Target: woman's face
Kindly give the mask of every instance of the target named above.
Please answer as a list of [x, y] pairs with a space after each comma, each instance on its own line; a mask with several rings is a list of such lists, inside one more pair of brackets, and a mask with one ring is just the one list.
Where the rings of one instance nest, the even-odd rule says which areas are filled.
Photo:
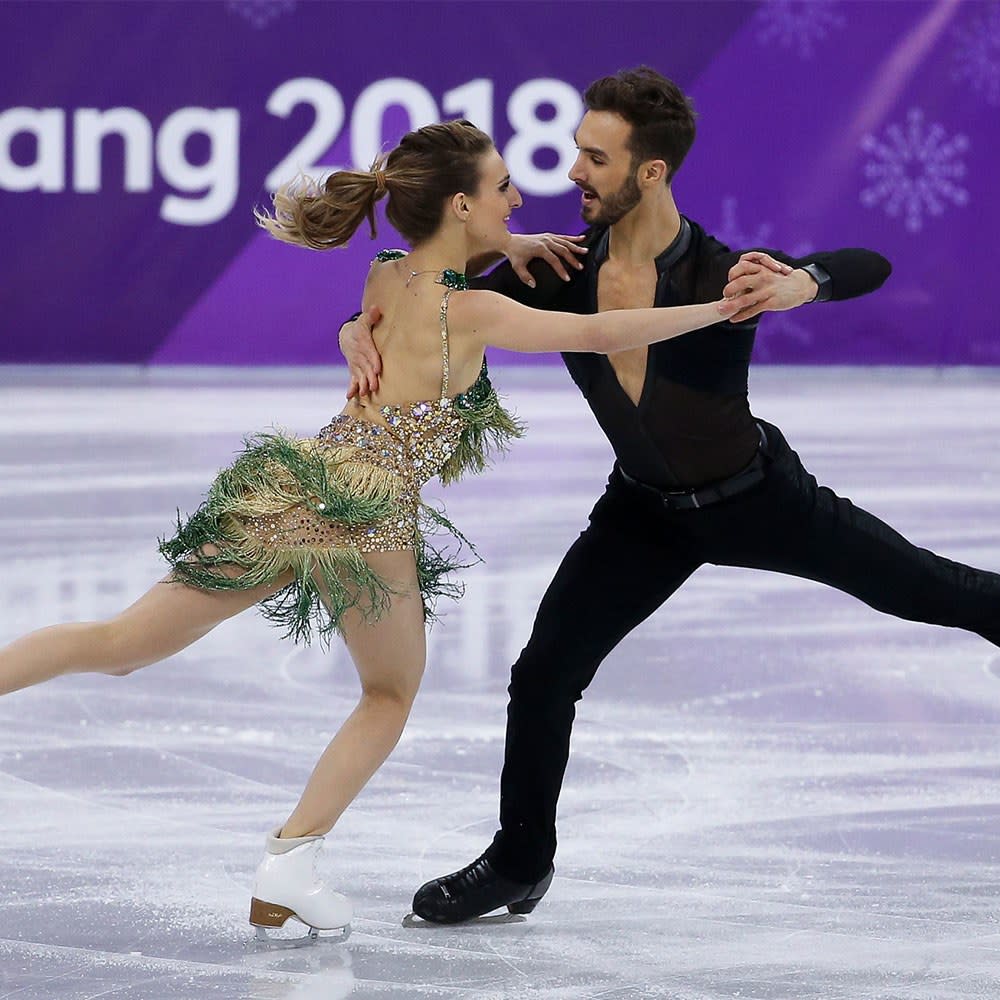
[[492, 251], [501, 251], [505, 248], [510, 235], [507, 224], [512, 211], [522, 205], [522, 198], [511, 180], [506, 166], [497, 149], [491, 149], [480, 160], [480, 181], [478, 193], [466, 199], [470, 210], [466, 222], [470, 254]]

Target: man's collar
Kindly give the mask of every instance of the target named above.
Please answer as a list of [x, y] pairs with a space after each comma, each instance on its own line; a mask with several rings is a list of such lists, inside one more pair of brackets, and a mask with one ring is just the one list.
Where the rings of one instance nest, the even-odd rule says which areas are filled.
[[[690, 246], [692, 235], [690, 223], [684, 216], [680, 216], [680, 225], [677, 235], [670, 245], [657, 256], [654, 262], [659, 276], [668, 270], [686, 253]], [[605, 262], [608, 256], [610, 239], [610, 226], [598, 238], [591, 257], [595, 270]]]

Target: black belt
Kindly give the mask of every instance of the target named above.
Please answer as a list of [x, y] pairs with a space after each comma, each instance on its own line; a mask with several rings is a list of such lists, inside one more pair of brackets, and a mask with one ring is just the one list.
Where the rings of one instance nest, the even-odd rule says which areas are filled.
[[712, 505], [745, 492], [762, 481], [766, 475], [765, 456], [767, 440], [764, 430], [758, 425], [760, 436], [760, 446], [749, 464], [732, 476], [720, 481], [694, 490], [682, 491], [670, 491], [657, 488], [635, 479], [627, 474], [619, 465], [618, 470], [622, 478], [628, 485], [642, 490], [654, 496], [668, 510], [682, 510], [697, 509]]

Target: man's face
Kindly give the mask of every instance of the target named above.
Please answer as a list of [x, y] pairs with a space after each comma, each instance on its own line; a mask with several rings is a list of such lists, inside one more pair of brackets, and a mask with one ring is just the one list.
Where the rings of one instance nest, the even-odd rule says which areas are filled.
[[611, 225], [620, 220], [640, 202], [641, 194], [636, 178], [636, 169], [631, 151], [627, 148], [632, 126], [616, 113], [605, 111], [587, 111], [576, 132], [577, 158], [568, 176], [581, 190], [581, 216], [586, 223]]

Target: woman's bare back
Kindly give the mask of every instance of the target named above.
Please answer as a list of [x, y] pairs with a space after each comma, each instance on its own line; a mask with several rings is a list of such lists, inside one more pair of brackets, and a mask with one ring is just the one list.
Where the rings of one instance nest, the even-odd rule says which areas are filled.
[[[439, 398], [442, 393], [443, 355], [441, 307], [447, 288], [436, 281], [436, 273], [412, 274], [406, 257], [373, 264], [366, 284], [363, 301], [365, 309], [377, 304], [382, 312], [382, 318], [372, 334], [382, 359], [382, 371], [377, 392], [365, 398], [350, 400], [342, 412], [358, 418], [384, 423], [381, 407]], [[453, 396], [468, 389], [476, 380], [482, 367], [483, 352], [480, 344], [456, 331], [453, 324], [448, 331], [448, 360], [449, 374], [447, 394]]]

